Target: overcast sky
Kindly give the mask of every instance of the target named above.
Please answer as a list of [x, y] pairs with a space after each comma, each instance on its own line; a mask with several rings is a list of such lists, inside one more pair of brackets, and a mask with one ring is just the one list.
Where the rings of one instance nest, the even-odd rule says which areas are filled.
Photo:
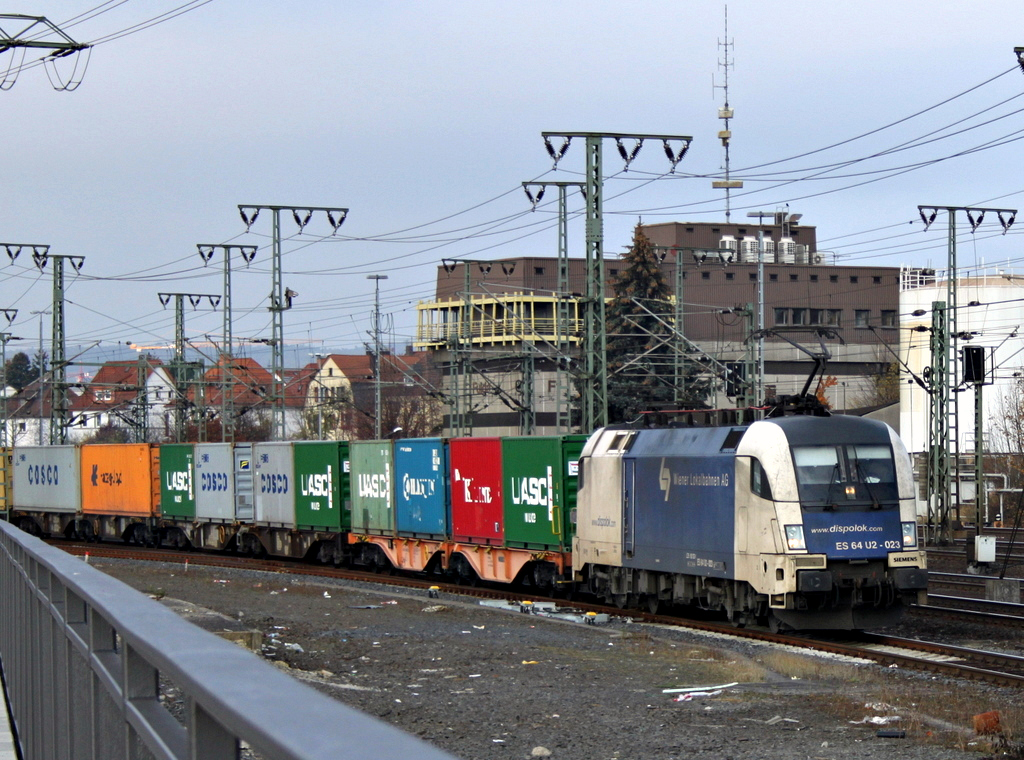
[[[48, 17], [79, 42], [95, 42], [81, 87], [72, 92], [55, 92], [42, 66], [27, 67], [0, 100], [3, 157], [0, 190], [0, 242], [51, 244], [53, 253], [85, 256], [80, 276], [67, 272], [68, 345], [98, 342], [116, 357], [118, 344], [165, 345], [174, 341], [173, 309], [160, 307], [157, 292], [220, 293], [221, 254], [204, 269], [196, 243], [261, 245], [253, 264], [234, 259], [235, 337], [270, 338], [270, 218], [262, 214], [247, 235], [238, 203], [348, 207], [350, 215], [335, 237], [321, 214], [298, 237], [291, 217], [283, 219], [285, 285], [300, 294], [285, 317], [285, 338], [331, 349], [355, 348], [366, 341], [374, 295], [369, 274], [386, 274], [380, 298], [398, 348], [413, 340], [416, 302], [432, 298], [439, 259], [556, 255], [554, 206], [532, 212], [519, 184], [528, 179], [579, 181], [584, 164], [583, 144], [574, 142], [555, 172], [539, 135], [545, 130], [693, 135], [693, 147], [672, 175], [660, 143], [648, 143], [625, 174], [612, 141], [605, 144], [605, 252], [624, 252], [635, 222], [723, 220], [723, 194], [710, 185], [723, 167], [717, 111], [723, 100], [721, 60], [729, 54], [733, 174], [747, 185], [732, 201], [733, 219], [786, 206], [816, 228], [821, 249], [835, 251], [843, 263], [945, 266], [945, 220], [923, 233], [917, 204], [1017, 207], [1024, 202], [1024, 79], [1012, 48], [1024, 45], [1024, 5], [1007, 0], [967, 3], [863, 0], [853, 3], [731, 1], [728, 6], [730, 49], [722, 49], [725, 4], [712, 2], [347, 1], [161, 0], [23, 2], [7, 11]], [[35, 342], [39, 322], [30, 312], [51, 307], [51, 279], [24, 254], [12, 266], [0, 259], [4, 282], [0, 308], [19, 309], [12, 331]], [[975, 234], [960, 237], [960, 264], [1024, 270], [1020, 244], [1024, 218], [1006, 236], [991, 214]], [[186, 335], [197, 342], [221, 336], [221, 314], [202, 309], [186, 315]], [[583, 255], [582, 220], [577, 212], [569, 228], [571, 253]], [[146, 29], [104, 41], [166, 12], [194, 9]], [[288, 355], [289, 365], [308, 362], [305, 346]], [[59, 73], [68, 77], [75, 59], [60, 60]], [[19, 59], [0, 54], [3, 68]]]

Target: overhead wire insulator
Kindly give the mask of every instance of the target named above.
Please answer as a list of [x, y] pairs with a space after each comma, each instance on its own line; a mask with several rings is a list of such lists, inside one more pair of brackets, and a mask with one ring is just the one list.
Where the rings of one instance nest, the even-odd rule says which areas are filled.
[[925, 207], [919, 207], [919, 214], [925, 226], [925, 231], [929, 230], [928, 229], [935, 220], [937, 216], [938, 208], [933, 208], [930, 215], [926, 214]]
[[[245, 207], [239, 206], [239, 212], [242, 219], [246, 226], [248, 232], [255, 222], [259, 214], [260, 209], [258, 208]], [[250, 208], [252, 212], [251, 216], [246, 213], [247, 208]]]
[[10, 259], [10, 262], [13, 264], [22, 250], [22, 247], [17, 245], [5, 245], [6, 252]]
[[967, 209], [966, 212], [971, 229], [973, 234], [982, 223], [986, 212], [982, 209], [977, 219], [975, 219], [970, 209]]
[[327, 210], [326, 213], [329, 223], [332, 228], [332, 235], [337, 234], [339, 228], [343, 224], [347, 217], [348, 209], [342, 209], [337, 212], [341, 215], [336, 219], [332, 210]]
[[553, 168], [557, 168], [557, 164], [565, 154], [568, 149], [571, 142], [571, 136], [567, 136], [563, 139], [563, 143], [557, 151], [552, 144], [551, 144], [549, 136], [544, 136], [543, 138], [547, 152], [554, 161]]
[[76, 272], [80, 272], [82, 267], [84, 264], [84, 257], [80, 256], [70, 256], [69, 260], [72, 266]]
[[[312, 210], [307, 210], [293, 209], [292, 212], [294, 221], [295, 221], [301, 233], [310, 221], [313, 214]], [[305, 216], [300, 218], [300, 211], [305, 211]]]
[[42, 252], [34, 251], [32, 257], [35, 264], [40, 270], [44, 269], [47, 263], [48, 259], [48, 252]]
[[158, 293], [158, 298], [163, 306], [166, 307], [169, 303], [171, 298], [171, 294], [163, 293]]
[[1004, 212], [1002, 211], [997, 212], [999, 221], [1003, 229], [1003, 235], [1005, 235], [1013, 224], [1015, 220], [1016, 212], [1008, 212], [1008, 216], [1004, 217]]
[[247, 266], [253, 261], [258, 250], [256, 246], [241, 246], [239, 250]]
[[624, 162], [624, 171], [628, 171], [629, 166], [638, 154], [643, 144], [643, 138], [637, 138], [633, 147], [629, 150], [624, 146], [620, 137], [615, 137], [615, 141], [620, 155]]
[[530, 186], [525, 183], [523, 185], [524, 192], [532, 206], [532, 210], [535, 211], [544, 194], [546, 187], [545, 185], [540, 185], [536, 197], [531, 193]]
[[485, 276], [489, 275], [491, 271], [492, 267], [492, 262], [478, 262], [478, 267], [481, 274]]
[[197, 245], [198, 252], [204, 263], [205, 267], [212, 258], [214, 253], [214, 247], [212, 246]]
[[14, 319], [17, 317], [18, 311], [17, 309], [3, 309], [3, 313], [8, 323], [9, 324], [13, 323]]
[[677, 165], [687, 153], [691, 143], [687, 140], [684, 140], [678, 152], [673, 149], [669, 139], [664, 139], [663, 142], [664, 151], [671, 164], [671, 168], [670, 173], [674, 173]]
[[517, 264], [513, 261], [502, 261], [501, 264], [503, 273], [505, 274], [506, 278], [510, 277], [514, 272]]

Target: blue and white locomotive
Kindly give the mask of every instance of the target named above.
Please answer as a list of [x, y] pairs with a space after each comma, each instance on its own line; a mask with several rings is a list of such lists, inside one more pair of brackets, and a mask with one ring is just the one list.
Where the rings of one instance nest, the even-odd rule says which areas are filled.
[[618, 605], [655, 609], [662, 604], [684, 604], [722, 611], [737, 625], [759, 622], [775, 629], [853, 629], [886, 625], [898, 619], [904, 603], [924, 599], [927, 577], [925, 552], [918, 547], [911, 460], [898, 436], [886, 424], [857, 417], [800, 415], [763, 420], [737, 426], [624, 429], [605, 428], [592, 435], [581, 457], [573, 563], [578, 586]]

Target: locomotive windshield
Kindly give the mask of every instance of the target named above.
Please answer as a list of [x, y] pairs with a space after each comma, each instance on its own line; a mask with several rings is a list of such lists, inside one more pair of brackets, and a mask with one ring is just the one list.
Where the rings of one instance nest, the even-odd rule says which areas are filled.
[[890, 446], [876, 444], [868, 445], [846, 444], [842, 445], [793, 447], [792, 451], [801, 501], [806, 504], [837, 505], [868, 502], [873, 503], [897, 501], [898, 493], [893, 456]]

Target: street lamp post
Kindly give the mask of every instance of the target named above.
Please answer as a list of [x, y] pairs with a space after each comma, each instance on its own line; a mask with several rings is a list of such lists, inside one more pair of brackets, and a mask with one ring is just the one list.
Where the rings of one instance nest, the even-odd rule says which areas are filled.
[[374, 418], [374, 440], [381, 440], [381, 391], [382, 387], [381, 380], [381, 355], [380, 330], [380, 301], [379, 296], [380, 288], [379, 281], [388, 279], [388, 275], [368, 275], [366, 279], [375, 280], [375, 304], [373, 324], [375, 368], [374, 367], [375, 395]]

